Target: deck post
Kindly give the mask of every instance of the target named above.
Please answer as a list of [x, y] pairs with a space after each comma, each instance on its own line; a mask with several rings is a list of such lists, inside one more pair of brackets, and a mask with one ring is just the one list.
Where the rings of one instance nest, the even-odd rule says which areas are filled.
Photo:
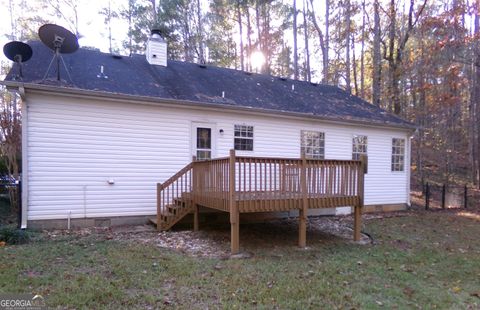
[[235, 155], [235, 150], [231, 148], [229, 159], [229, 208], [230, 212], [231, 234], [231, 254], [239, 254], [239, 212], [235, 197], [235, 187], [236, 179], [235, 166], [236, 162]]
[[364, 206], [364, 179], [368, 169], [367, 162], [368, 159], [366, 155], [361, 155], [360, 157], [361, 163], [359, 171], [358, 180], [358, 189], [359, 203], [354, 208], [354, 241], [360, 241], [361, 237], [361, 220], [362, 210]]
[[194, 203], [193, 205], [194, 211], [193, 228], [194, 231], [198, 231], [199, 229], [199, 209], [198, 205]]
[[162, 185], [161, 183], [157, 183], [157, 213], [156, 226], [158, 231], [162, 230], [161, 229], [161, 195]]
[[302, 202], [302, 206], [299, 212], [299, 247], [306, 248], [306, 242], [307, 220], [308, 201], [307, 182], [307, 164], [306, 157], [304, 152], [302, 152], [301, 173], [301, 184]]
[[[199, 207], [196, 202], [196, 183], [195, 164], [194, 164], [192, 168], [191, 183], [192, 181], [191, 187], [192, 185], [192, 197], [193, 215], [194, 215], [193, 220], [193, 230], [198, 232], [199, 228]], [[192, 163], [196, 162], [196, 156], [192, 156]]]

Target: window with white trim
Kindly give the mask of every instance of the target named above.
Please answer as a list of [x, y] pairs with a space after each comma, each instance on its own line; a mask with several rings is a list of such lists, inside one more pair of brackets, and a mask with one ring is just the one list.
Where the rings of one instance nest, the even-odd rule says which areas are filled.
[[253, 151], [253, 126], [241, 125], [234, 125], [234, 148], [235, 150], [244, 151]]
[[367, 148], [368, 140], [367, 136], [359, 135], [355, 135], [353, 136], [352, 145], [352, 159], [355, 160], [360, 160], [360, 156], [363, 155], [367, 155]]
[[315, 159], [325, 159], [325, 134], [322, 132], [301, 130], [301, 154], [305, 153], [306, 158]]
[[393, 138], [392, 140], [392, 144], [391, 171], [404, 171], [405, 149], [405, 139], [397, 138]]

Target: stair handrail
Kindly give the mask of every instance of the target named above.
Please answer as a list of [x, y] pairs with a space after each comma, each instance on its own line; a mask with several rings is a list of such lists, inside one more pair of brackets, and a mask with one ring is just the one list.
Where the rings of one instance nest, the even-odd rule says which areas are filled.
[[166, 210], [167, 205], [171, 203], [175, 199], [180, 197], [183, 193], [187, 192], [191, 192], [192, 188], [194, 162], [191, 162], [184, 167], [171, 177], [162, 183], [157, 183], [157, 227], [161, 228], [160, 227], [162, 210]]

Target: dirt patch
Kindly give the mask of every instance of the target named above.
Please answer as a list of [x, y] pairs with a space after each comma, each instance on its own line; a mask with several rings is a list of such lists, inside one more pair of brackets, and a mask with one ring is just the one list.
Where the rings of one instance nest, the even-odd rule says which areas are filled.
[[[141, 226], [129, 226], [109, 228], [88, 228], [71, 231], [60, 230], [45, 232], [47, 237], [54, 239], [67, 235], [75, 237], [96, 237], [108, 240], [125, 241], [146, 244], [151, 244], [161, 248], [165, 248], [192, 256], [200, 257], [223, 258], [230, 258], [230, 225], [202, 226], [200, 231], [195, 232], [191, 230], [177, 230], [158, 232], [150, 224]], [[241, 225], [240, 239], [242, 250], [251, 253], [255, 253], [259, 250], [268, 250], [273, 255], [286, 247], [291, 248], [296, 247], [298, 235], [298, 219], [292, 218], [261, 223]], [[312, 217], [308, 218], [307, 246], [336, 242], [352, 243], [353, 231], [353, 219], [349, 216], [343, 217]], [[362, 234], [362, 239], [357, 244], [370, 244], [371, 240], [368, 235]], [[75, 242], [83, 242], [75, 238]]]

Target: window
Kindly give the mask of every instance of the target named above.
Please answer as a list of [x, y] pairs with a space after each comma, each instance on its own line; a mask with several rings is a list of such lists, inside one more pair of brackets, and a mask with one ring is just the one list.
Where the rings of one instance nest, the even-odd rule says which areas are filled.
[[234, 128], [234, 148], [235, 150], [246, 151], [253, 151], [253, 126], [239, 125], [235, 125]]
[[211, 132], [212, 132], [211, 128], [202, 128], [198, 127], [197, 130], [197, 138], [196, 145], [197, 149], [196, 154], [196, 159], [199, 160], [204, 160], [211, 159], [211, 151], [212, 137]]
[[311, 131], [301, 131], [301, 153], [304, 153], [307, 158], [316, 159], [324, 159], [325, 155], [325, 143], [324, 139], [325, 135], [323, 132]]
[[352, 148], [353, 146], [352, 153], [352, 159], [355, 160], [360, 160], [360, 156], [363, 155], [367, 155], [367, 136], [358, 135], [354, 135], [353, 139]]
[[405, 143], [405, 139], [393, 138], [392, 141], [392, 155], [391, 170], [394, 171], [404, 171], [404, 163]]

